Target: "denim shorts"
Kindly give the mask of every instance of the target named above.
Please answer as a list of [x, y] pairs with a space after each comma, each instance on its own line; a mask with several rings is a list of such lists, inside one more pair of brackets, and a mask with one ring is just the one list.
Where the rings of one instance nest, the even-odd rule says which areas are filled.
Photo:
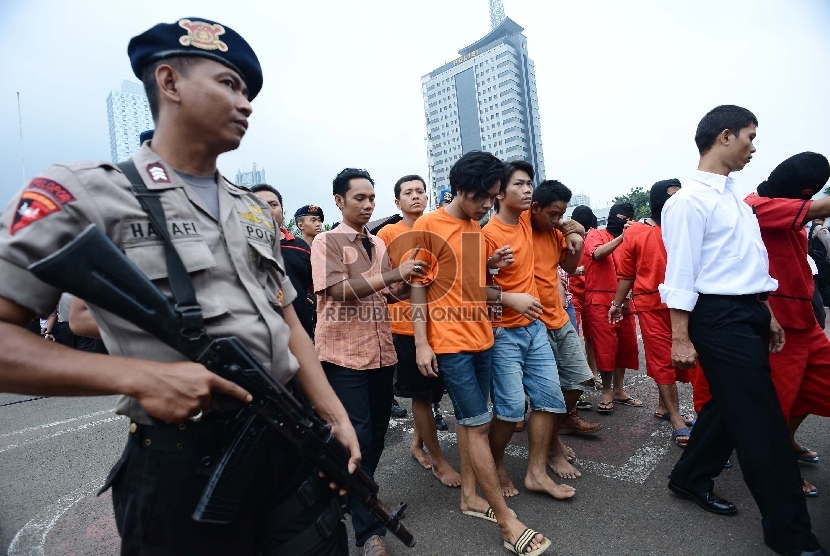
[[503, 421], [518, 422], [524, 419], [525, 411], [525, 393], [529, 399], [531, 409], [555, 413], [564, 413], [566, 409], [562, 391], [560, 385], [556, 362], [546, 335], [546, 328], [542, 322], [537, 320], [523, 327], [513, 328], [495, 327], [494, 332], [495, 343], [492, 349], [492, 394], [494, 413], [497, 418]]
[[[572, 302], [568, 302], [565, 308], [567, 314], [568, 314], [570, 322], [574, 329], [578, 329], [579, 322], [578, 321], [575, 308]], [[558, 356], [557, 359], [558, 361]]]
[[560, 383], [563, 391], [578, 390], [586, 390], [582, 383], [593, 379], [593, 374], [587, 363], [583, 344], [571, 323], [567, 323], [557, 330], [547, 330], [547, 337], [555, 357], [558, 369]]
[[487, 403], [492, 374], [492, 348], [476, 353], [436, 354], [440, 374], [444, 380], [444, 385], [453, 405], [456, 419], [459, 425], [471, 427], [485, 424], [490, 422], [492, 417]]

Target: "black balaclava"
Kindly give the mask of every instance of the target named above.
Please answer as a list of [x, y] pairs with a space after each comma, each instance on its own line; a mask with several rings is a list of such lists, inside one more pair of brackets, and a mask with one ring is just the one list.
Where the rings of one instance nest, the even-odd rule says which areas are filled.
[[670, 196], [666, 191], [671, 187], [681, 187], [681, 182], [677, 179], [670, 179], [656, 182], [652, 187], [650, 191], [650, 201], [651, 219], [659, 225], [661, 224], [661, 212], [666, 202], [669, 200]]
[[586, 232], [591, 228], [597, 228], [597, 221], [595, 215], [589, 207], [584, 205], [575, 207], [571, 215], [571, 218], [583, 226]]
[[757, 189], [759, 196], [774, 198], [809, 199], [824, 187], [830, 177], [830, 164], [823, 155], [811, 152], [802, 152], [787, 159], [774, 169], [767, 180], [761, 183]]
[[634, 217], [634, 209], [632, 203], [615, 203], [610, 209], [607, 221], [606, 230], [616, 238], [622, 234], [624, 227], [627, 221], [617, 216], [617, 214], [623, 214], [632, 218]]

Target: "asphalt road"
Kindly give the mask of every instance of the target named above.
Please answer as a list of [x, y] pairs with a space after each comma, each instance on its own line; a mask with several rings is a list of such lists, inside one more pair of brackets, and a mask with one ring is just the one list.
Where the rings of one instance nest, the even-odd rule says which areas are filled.
[[[583, 478], [567, 482], [579, 491], [573, 500], [561, 502], [522, 490], [508, 503], [525, 523], [545, 533], [554, 542], [547, 554], [598, 555], [704, 555], [724, 553], [743, 556], [774, 554], [762, 544], [760, 516], [741, 477], [739, 465], [722, 473], [716, 484], [716, 492], [738, 504], [740, 512], [732, 517], [715, 516], [668, 492], [665, 478], [682, 451], [670, 442], [670, 425], [652, 416], [656, 403], [656, 386], [640, 372], [628, 373], [629, 393], [644, 400], [645, 409], [617, 406], [610, 416], [584, 411], [584, 418], [603, 423], [603, 430], [593, 438], [564, 437], [576, 452]], [[0, 394], [0, 553], [19, 555], [118, 554], [118, 543], [108, 494], [96, 498], [95, 491], [122, 450], [128, 423], [112, 413], [114, 398], [49, 398], [25, 401], [30, 397]], [[409, 503], [405, 524], [416, 535], [418, 546], [409, 550], [389, 536], [387, 544], [392, 554], [430, 555], [445, 554], [473, 555], [506, 554], [495, 524], [462, 515], [458, 509], [458, 492], [444, 487], [409, 456], [412, 419], [394, 420], [387, 437], [387, 447], [376, 477], [384, 501]], [[818, 487], [822, 496], [807, 500], [816, 534], [825, 547], [830, 547], [830, 476], [826, 462], [800, 466], [805, 477]], [[827, 421], [811, 416], [802, 427], [799, 440], [830, 458], [830, 436], [826, 432]], [[507, 467], [516, 484], [521, 484], [526, 463], [526, 435], [515, 435], [508, 450]], [[448, 418], [452, 430], [442, 434], [442, 445], [452, 465], [458, 466], [453, 420]], [[690, 407], [690, 388], [682, 385], [680, 394], [686, 409]], [[448, 417], [452, 411], [447, 399], [442, 404]], [[588, 396], [596, 403], [597, 393]]]

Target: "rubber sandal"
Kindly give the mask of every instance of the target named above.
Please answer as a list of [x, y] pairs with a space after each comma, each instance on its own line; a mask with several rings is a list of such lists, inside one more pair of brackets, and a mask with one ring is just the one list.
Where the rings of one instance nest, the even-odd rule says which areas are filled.
[[[671, 422], [670, 415], [666, 412], [667, 413], [662, 413], [656, 410], [653, 417], [660, 419]], [[687, 415], [680, 415], [684, 420], [685, 425], [688, 427], [693, 427], [696, 423], [696, 419], [691, 418]]]
[[803, 480], [802, 487], [803, 492], [806, 497], [818, 497], [819, 493], [817, 487], [813, 486], [810, 490], [805, 489], [806, 485], [807, 485], [806, 481]]
[[516, 555], [523, 556], [537, 556], [543, 553], [549, 548], [551, 543], [550, 540], [545, 537], [542, 542], [540, 548], [529, 552], [525, 552], [533, 539], [538, 533], [537, 531], [527, 528], [520, 536], [514, 545], [511, 545], [508, 541], [504, 541], [504, 547]]
[[794, 452], [798, 461], [804, 463], [817, 463], [820, 461], [820, 457], [818, 455], [814, 457], [807, 457], [802, 454], [807, 454], [814, 451], [808, 448], [803, 447], [799, 450], [794, 450]]
[[685, 449], [688, 442], [688, 437], [686, 441], [681, 441], [677, 438], [683, 436], [690, 437], [691, 432], [688, 427], [684, 427], [673, 431], [671, 437], [672, 441], [678, 446]]
[[[469, 516], [478, 518], [497, 523], [496, 515], [489, 506], [485, 512], [479, 512], [470, 510], [466, 511], [462, 511], [462, 513]], [[508, 508], [511, 514], [515, 517], [518, 515], [513, 510]]]
[[733, 464], [731, 461], [727, 461], [723, 468], [726, 470], [731, 469], [733, 468]]
[[628, 398], [622, 400], [614, 399], [612, 402], [633, 407], [643, 407], [643, 402], [639, 400], [629, 396]]
[[614, 409], [613, 402], [599, 402], [596, 407], [596, 412], [601, 413], [612, 413]]

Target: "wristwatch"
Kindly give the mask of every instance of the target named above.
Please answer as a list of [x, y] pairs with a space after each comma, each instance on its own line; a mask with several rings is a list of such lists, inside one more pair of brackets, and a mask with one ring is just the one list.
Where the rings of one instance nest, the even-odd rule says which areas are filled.
[[618, 308], [622, 308], [622, 305], [618, 304], [617, 303], [614, 299], [613, 301], [612, 299], [611, 306]]

